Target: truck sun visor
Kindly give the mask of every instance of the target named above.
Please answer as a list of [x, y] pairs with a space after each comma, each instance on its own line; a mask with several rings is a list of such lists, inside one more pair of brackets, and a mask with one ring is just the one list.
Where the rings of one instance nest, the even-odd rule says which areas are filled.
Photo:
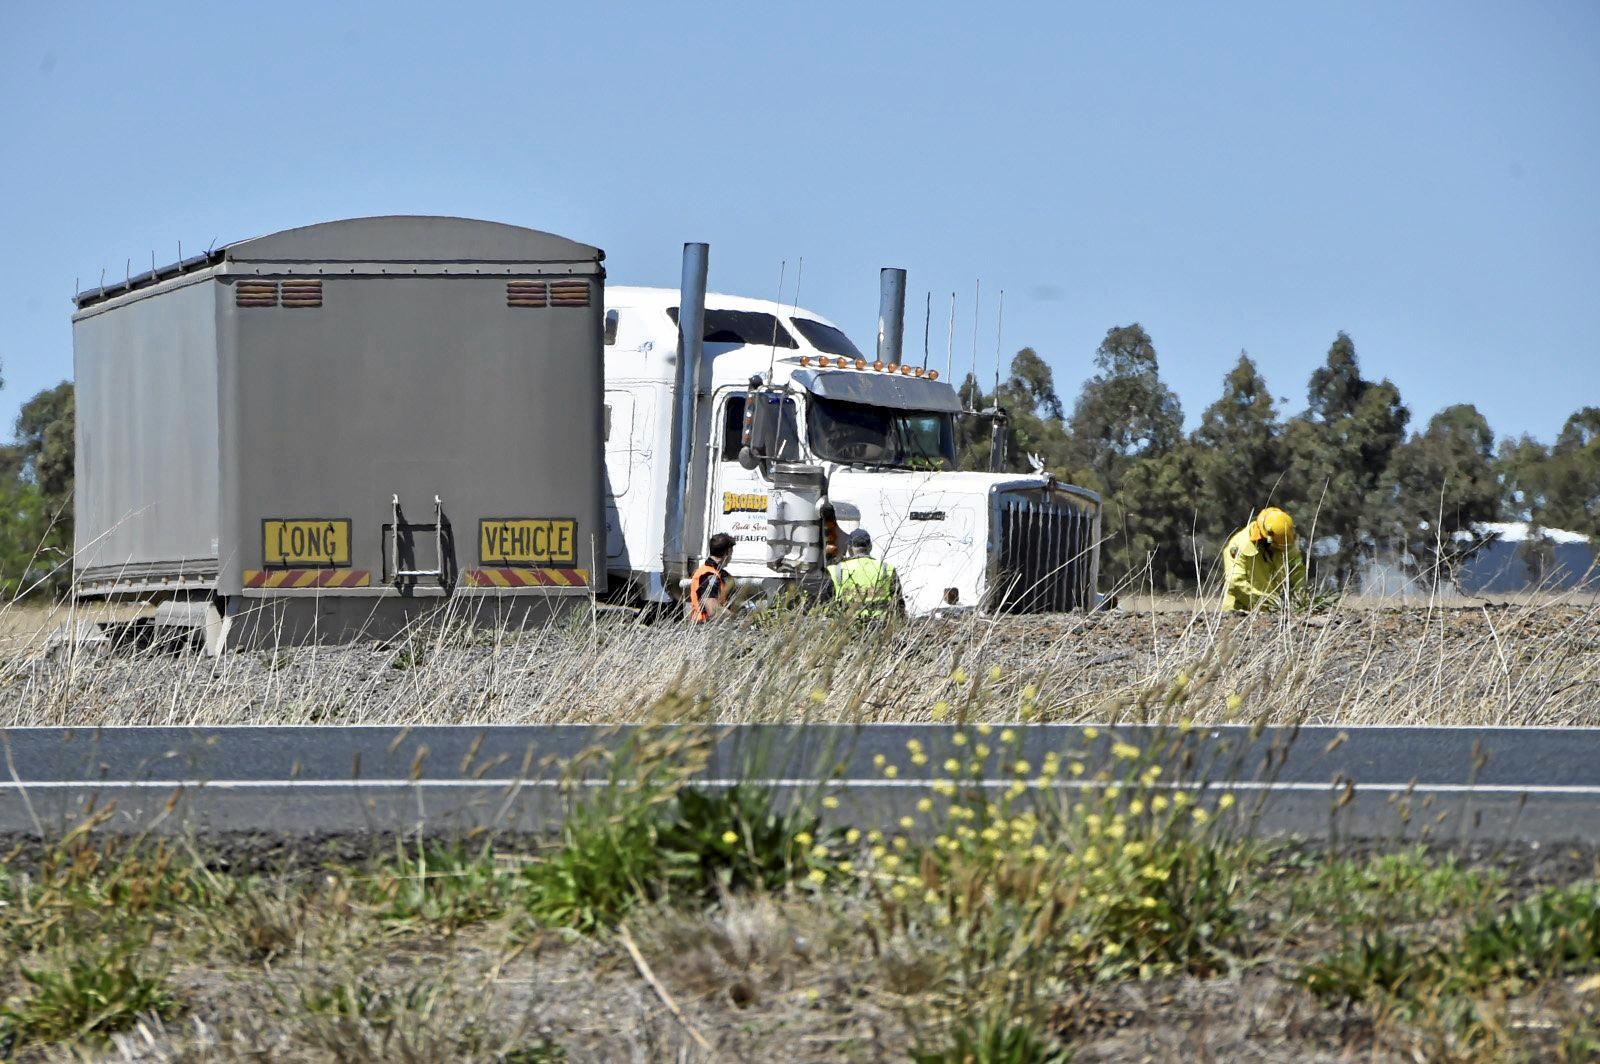
[[805, 390], [824, 398], [885, 408], [935, 412], [959, 413], [962, 408], [957, 392], [948, 384], [915, 377], [844, 371], [827, 371], [803, 368], [792, 373], [792, 380]]

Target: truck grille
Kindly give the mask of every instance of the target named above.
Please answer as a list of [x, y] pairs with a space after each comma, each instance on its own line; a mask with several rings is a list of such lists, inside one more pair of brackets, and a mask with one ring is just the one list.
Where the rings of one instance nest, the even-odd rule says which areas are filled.
[[1095, 541], [1096, 510], [1092, 504], [1057, 497], [1001, 496], [998, 536], [999, 553], [990, 595], [990, 608], [1000, 613], [1043, 613], [1092, 607], [1098, 545]]

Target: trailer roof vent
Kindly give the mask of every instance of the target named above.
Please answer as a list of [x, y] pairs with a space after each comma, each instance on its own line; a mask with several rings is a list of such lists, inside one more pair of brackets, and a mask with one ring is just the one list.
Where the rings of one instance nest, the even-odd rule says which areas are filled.
[[506, 283], [506, 298], [508, 307], [528, 307], [541, 308], [548, 305], [546, 284], [542, 281], [528, 280], [513, 280]]
[[278, 305], [278, 284], [274, 281], [252, 280], [241, 280], [235, 286], [235, 301], [237, 307], [274, 307]]
[[314, 308], [322, 306], [322, 281], [318, 279], [285, 279], [281, 284], [281, 305], [287, 308]]
[[590, 305], [590, 286], [586, 280], [560, 280], [549, 282], [550, 304], [559, 307], [586, 307]]

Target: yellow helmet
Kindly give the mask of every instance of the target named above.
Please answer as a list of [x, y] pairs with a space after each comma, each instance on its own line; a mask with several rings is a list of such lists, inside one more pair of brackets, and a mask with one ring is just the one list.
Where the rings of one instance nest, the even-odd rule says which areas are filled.
[[1274, 550], [1286, 550], [1295, 543], [1296, 534], [1293, 519], [1288, 513], [1278, 507], [1268, 507], [1260, 511], [1251, 527], [1251, 539], [1258, 541], [1266, 541]]

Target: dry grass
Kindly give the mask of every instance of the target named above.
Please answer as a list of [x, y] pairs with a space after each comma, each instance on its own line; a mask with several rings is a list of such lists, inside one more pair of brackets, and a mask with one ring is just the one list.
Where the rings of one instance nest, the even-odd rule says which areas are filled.
[[[1208, 605], [1169, 603], [1162, 610], [1121, 609], [1093, 614], [916, 621], [887, 631], [863, 629], [815, 615], [789, 615], [697, 628], [673, 624], [639, 626], [626, 611], [581, 611], [543, 628], [512, 631], [439, 624], [393, 642], [238, 651], [216, 661], [186, 652], [111, 653], [101, 646], [72, 641], [12, 651], [0, 664], [5, 699], [0, 725], [552, 723], [642, 720], [661, 714], [720, 720], [926, 721], [953, 692], [952, 673], [1000, 670], [999, 693], [983, 710], [995, 719], [1116, 720], [1135, 713], [1134, 696], [1154, 683], [1195, 682], [1185, 710], [1203, 721], [1227, 718], [1230, 694], [1243, 695], [1253, 717], [1265, 711], [1278, 722], [1485, 725], [1584, 725], [1600, 723], [1600, 605], [1591, 598], [1551, 596], [1535, 604], [1434, 608], [1364, 603], [1311, 615], [1224, 616]], [[36, 632], [55, 615], [13, 610], [0, 630]], [[670, 691], [694, 695], [662, 701]]]

